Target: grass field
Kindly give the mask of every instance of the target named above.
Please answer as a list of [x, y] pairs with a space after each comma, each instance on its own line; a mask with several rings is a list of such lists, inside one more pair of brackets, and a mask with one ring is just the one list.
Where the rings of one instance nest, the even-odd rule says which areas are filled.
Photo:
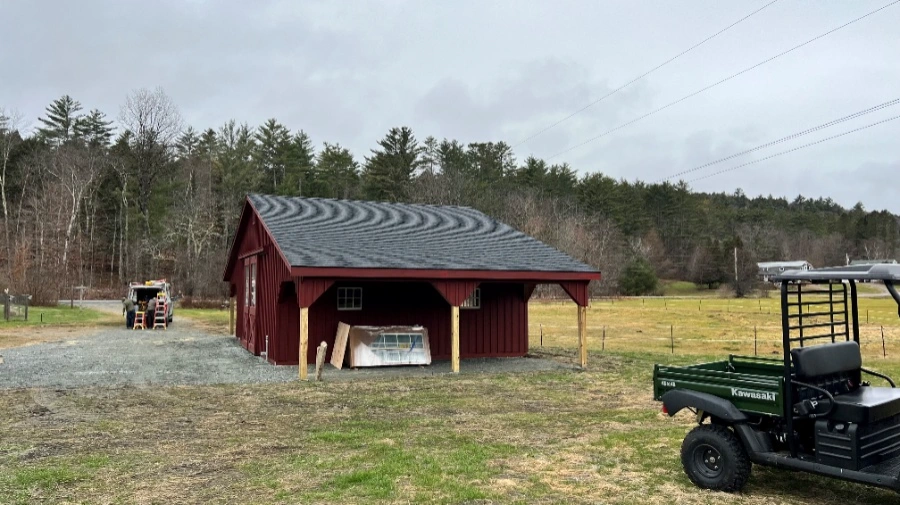
[[113, 314], [86, 308], [58, 306], [59, 307], [30, 307], [28, 322], [21, 319], [16, 319], [9, 321], [0, 320], [0, 349], [20, 346], [61, 339], [66, 336], [78, 334], [93, 327], [119, 324], [122, 320]]
[[[347, 383], [294, 383], [270, 385], [2, 391], [0, 399], [0, 503], [435, 503], [778, 504], [838, 505], [872, 503], [900, 505], [894, 493], [817, 477], [756, 467], [743, 494], [729, 495], [696, 490], [681, 470], [678, 448], [693, 423], [690, 415], [667, 418], [650, 396], [653, 363], [688, 363], [718, 359], [731, 352], [752, 353], [752, 335], [745, 332], [755, 324], [769, 342], [779, 339], [776, 300], [662, 299], [594, 300], [588, 316], [590, 357], [587, 371], [405, 378]], [[536, 357], [575, 362], [575, 304], [534, 302], [529, 310], [531, 350]], [[871, 320], [864, 330], [867, 365], [900, 378], [900, 326], [892, 300], [868, 297], [860, 302]], [[227, 327], [227, 311], [181, 310], [176, 313], [211, 327]], [[888, 336], [887, 359], [871, 339], [883, 323]], [[669, 325], [676, 327], [676, 354], [670, 354]], [[606, 349], [601, 351], [603, 326], [607, 327]]]
[[[754, 328], [757, 336], [756, 352], [762, 356], [780, 352], [781, 339], [780, 303], [778, 298], [749, 299], [650, 298], [594, 299], [587, 313], [589, 350], [671, 353], [674, 340], [674, 354], [754, 354]], [[866, 357], [879, 358], [883, 355], [881, 332], [883, 327], [887, 356], [900, 356], [900, 323], [895, 302], [891, 298], [861, 297], [859, 303], [862, 347]], [[559, 347], [575, 347], [577, 327], [576, 308], [572, 302], [548, 302], [532, 301], [529, 308], [530, 348], [540, 347], [542, 333], [544, 345]]]
[[[806, 475], [756, 468], [745, 493], [734, 496], [696, 490], [680, 470], [679, 443], [691, 424], [690, 416], [665, 417], [650, 396], [649, 378], [656, 361], [682, 363], [694, 360], [664, 355], [594, 354], [588, 371], [400, 379], [350, 383], [318, 383], [242, 386], [6, 391], [0, 396], [0, 503], [434, 503], [799, 504], [900, 503], [892, 493]], [[547, 348], [545, 356], [573, 360], [571, 349]], [[900, 374], [900, 362], [892, 360], [883, 364], [886, 371]]]
[[55, 307], [30, 307], [27, 321], [18, 316], [10, 321], [0, 320], [0, 330], [5, 329], [45, 325], [62, 326], [66, 325], [77, 326], [86, 326], [111, 323], [118, 320], [113, 314], [88, 308], [76, 307], [72, 308], [60, 305]]
[[176, 317], [184, 317], [189, 319], [202, 327], [207, 331], [214, 333], [227, 333], [229, 328], [229, 311], [220, 309], [185, 309], [176, 307], [175, 311]]

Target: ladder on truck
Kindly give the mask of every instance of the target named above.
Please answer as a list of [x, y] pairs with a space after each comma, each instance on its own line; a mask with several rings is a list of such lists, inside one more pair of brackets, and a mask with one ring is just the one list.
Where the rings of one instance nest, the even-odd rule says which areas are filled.
[[154, 316], [153, 329], [160, 329], [167, 330], [167, 308], [168, 304], [164, 294], [159, 294], [157, 297], [157, 301]]

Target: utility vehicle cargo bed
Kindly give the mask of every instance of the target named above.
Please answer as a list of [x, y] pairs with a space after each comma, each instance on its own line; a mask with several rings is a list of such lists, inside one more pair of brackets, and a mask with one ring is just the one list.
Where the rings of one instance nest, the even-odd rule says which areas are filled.
[[654, 398], [659, 401], [663, 394], [674, 389], [683, 389], [706, 393], [731, 401], [741, 411], [763, 415], [778, 416], [782, 415], [782, 406], [784, 362], [779, 359], [763, 358], [731, 355], [727, 360], [680, 367], [661, 365], [655, 365], [653, 378], [654, 390]]

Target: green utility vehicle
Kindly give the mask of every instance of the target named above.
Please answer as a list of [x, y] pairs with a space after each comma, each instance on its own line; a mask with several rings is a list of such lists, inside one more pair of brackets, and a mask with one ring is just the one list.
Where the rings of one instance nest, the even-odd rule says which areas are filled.
[[[900, 297], [894, 283], [900, 283], [900, 265], [863, 265], [788, 272], [779, 275], [782, 317], [783, 357], [773, 358], [730, 356], [727, 360], [682, 367], [656, 365], [653, 378], [655, 399], [663, 402], [663, 411], [672, 416], [687, 408], [696, 414], [698, 426], [686, 435], [681, 452], [682, 465], [691, 481], [699, 487], [724, 491], [740, 491], [750, 475], [751, 463], [807, 472], [900, 491], [900, 391], [888, 377], [862, 367], [856, 281], [882, 281], [900, 309]], [[862, 380], [868, 375], [891, 387], [875, 387]]]

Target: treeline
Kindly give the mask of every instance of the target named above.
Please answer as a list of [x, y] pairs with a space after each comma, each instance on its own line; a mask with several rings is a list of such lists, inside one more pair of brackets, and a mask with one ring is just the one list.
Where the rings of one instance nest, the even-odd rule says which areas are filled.
[[887, 212], [867, 212], [861, 204], [847, 210], [829, 199], [748, 198], [739, 191], [733, 194], [696, 194], [684, 183], [647, 184], [614, 179], [596, 172], [579, 177], [572, 167], [531, 157], [519, 160], [506, 142], [462, 143], [453, 139], [417, 138], [408, 127], [392, 128], [365, 157], [359, 158], [338, 143], [317, 143], [304, 131], [293, 131], [273, 118], [256, 128], [232, 120], [216, 128], [200, 130], [184, 125], [177, 107], [162, 90], [137, 90], [127, 97], [115, 122], [98, 110], [85, 111], [77, 100], [66, 95], [50, 104], [34, 128], [25, 130], [25, 118], [0, 108], [0, 194], [4, 245], [0, 254], [0, 285], [16, 293], [30, 293], [40, 302], [51, 303], [80, 286], [118, 293], [128, 281], [168, 276], [185, 295], [223, 296], [221, 274], [243, 201], [247, 192], [472, 206], [603, 270], [605, 279], [593, 289], [603, 294], [653, 290], [652, 284], [619, 278], [625, 270], [666, 278], [691, 280], [712, 286], [731, 281], [741, 294], [752, 287], [756, 260], [805, 259], [816, 265], [844, 264], [847, 257], [879, 258], [896, 256], [900, 242], [898, 217]]

